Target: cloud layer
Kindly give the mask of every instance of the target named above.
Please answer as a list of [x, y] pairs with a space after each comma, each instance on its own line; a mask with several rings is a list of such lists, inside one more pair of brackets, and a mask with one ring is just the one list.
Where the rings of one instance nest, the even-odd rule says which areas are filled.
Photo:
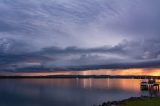
[[[115, 66], [119, 69], [118, 64], [122, 67], [142, 67], [147, 67], [147, 64], [153, 64], [149, 66], [157, 67], [159, 66], [160, 50], [160, 38], [159, 34], [160, 22], [159, 20], [160, 16], [159, 0], [133, 0], [135, 1], [127, 0], [54, 0], [0, 0], [0, 11], [1, 15], [0, 20], [0, 53], [3, 58], [0, 61], [1, 66], [3, 70], [7, 66], [16, 70], [17, 68], [26, 67], [60, 68], [90, 66], [90, 67], [104, 65], [111, 68]], [[129, 64], [134, 64], [133, 66]]]

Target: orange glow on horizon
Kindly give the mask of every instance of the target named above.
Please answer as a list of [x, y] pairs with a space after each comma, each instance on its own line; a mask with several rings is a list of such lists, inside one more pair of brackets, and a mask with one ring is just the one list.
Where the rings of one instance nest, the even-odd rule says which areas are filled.
[[146, 68], [142, 69], [140, 68], [138, 69], [104, 69], [94, 70], [78, 71], [61, 71], [45, 72], [35, 72], [31, 73], [33, 72], [19, 73], [1, 73], [1, 75], [13, 75], [28, 76], [40, 76], [55, 75], [144, 75], [148, 76], [146, 75], [151, 76], [160, 76], [160, 69], [158, 68]]

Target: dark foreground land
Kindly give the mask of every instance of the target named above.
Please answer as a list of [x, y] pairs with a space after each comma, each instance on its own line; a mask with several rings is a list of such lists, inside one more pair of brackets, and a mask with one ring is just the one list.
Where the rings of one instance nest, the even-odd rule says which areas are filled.
[[131, 97], [131, 98], [120, 101], [115, 101], [103, 103], [104, 104], [98, 106], [160, 106], [160, 97], [150, 97], [145, 96], [141, 97]]
[[156, 79], [160, 79], [160, 76], [136, 76], [132, 75], [134, 76], [128, 76], [116, 75], [110, 76], [112, 75], [55, 75], [41, 76], [8, 76], [0, 75], [0, 79], [8, 78], [12, 78], [10, 79], [15, 78], [126, 78], [131, 79], [129, 78], [140, 79], [149, 79], [153, 78]]

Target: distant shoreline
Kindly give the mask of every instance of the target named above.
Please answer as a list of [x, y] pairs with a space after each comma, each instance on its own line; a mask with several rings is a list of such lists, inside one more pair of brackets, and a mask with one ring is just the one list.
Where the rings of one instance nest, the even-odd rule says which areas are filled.
[[131, 76], [115, 75], [111, 76], [113, 75], [54, 75], [40, 76], [15, 76], [17, 75], [13, 76], [4, 76], [0, 75], [0, 79], [11, 79], [26, 78], [117, 78], [132, 79], [130, 78], [139, 79], [149, 79], [153, 78], [156, 79], [160, 79], [160, 76], [133, 76], [135, 75]]

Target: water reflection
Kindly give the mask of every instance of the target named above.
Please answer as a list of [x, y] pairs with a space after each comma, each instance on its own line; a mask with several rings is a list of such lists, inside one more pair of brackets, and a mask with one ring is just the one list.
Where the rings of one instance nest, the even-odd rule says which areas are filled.
[[138, 96], [146, 94], [144, 95], [149, 95], [149, 93], [141, 91], [140, 88], [140, 80], [138, 79], [108, 79], [110, 78], [102, 79], [80, 79], [76, 78], [78, 79], [6, 79], [0, 80], [0, 106], [45, 106], [91, 106], [94, 104], [99, 104], [105, 101], [112, 100], [119, 100], [127, 98], [133, 96]]
[[140, 89], [140, 85], [139, 87], [140, 81], [139, 79], [112, 79], [108, 78], [104, 79], [94, 79], [90, 78], [86, 79], [81, 79], [77, 78], [75, 79], [25, 79], [17, 80], [19, 83], [32, 86], [37, 86], [54, 87], [74, 87], [83, 88], [90, 89], [88, 88], [95, 89], [107, 90], [110, 89], [117, 89], [121, 90], [130, 91], [138, 92]]

